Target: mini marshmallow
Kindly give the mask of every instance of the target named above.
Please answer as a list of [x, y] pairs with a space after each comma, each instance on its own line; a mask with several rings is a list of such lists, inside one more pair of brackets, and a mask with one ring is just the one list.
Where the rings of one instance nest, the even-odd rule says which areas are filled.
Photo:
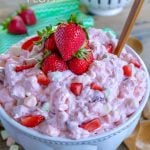
[[23, 87], [19, 85], [15, 85], [11, 92], [11, 95], [17, 99], [20, 99], [25, 97], [25, 89]]
[[8, 137], [6, 144], [8, 147], [13, 146], [11, 145], [15, 144], [15, 140], [11, 137]]
[[24, 100], [24, 104], [29, 107], [35, 107], [37, 104], [37, 100], [35, 96], [28, 96], [30, 97], [26, 97]]
[[5, 140], [9, 137], [8, 132], [7, 134], [6, 130], [4, 130], [0, 132], [2, 139]]
[[19, 146], [14, 144], [15, 145], [13, 145], [8, 149], [11, 150], [19, 150]]

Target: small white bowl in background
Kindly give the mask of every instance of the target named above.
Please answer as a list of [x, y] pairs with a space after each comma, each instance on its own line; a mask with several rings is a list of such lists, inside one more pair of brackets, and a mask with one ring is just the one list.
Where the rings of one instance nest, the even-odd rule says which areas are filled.
[[85, 4], [90, 12], [96, 15], [105, 16], [110, 16], [115, 15], [121, 12], [125, 6], [126, 6], [132, 1], [130, 0], [80, 0], [81, 2], [81, 3]]

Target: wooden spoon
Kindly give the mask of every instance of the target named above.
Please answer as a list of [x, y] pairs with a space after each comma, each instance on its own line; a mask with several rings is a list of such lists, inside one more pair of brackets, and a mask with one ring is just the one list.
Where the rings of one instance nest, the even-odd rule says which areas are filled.
[[138, 15], [141, 9], [144, 2], [144, 0], [135, 0], [132, 7], [126, 22], [125, 24], [119, 40], [118, 43], [118, 44], [114, 52], [115, 55], [120, 56], [121, 53], [124, 46], [127, 41], [132, 29], [134, 25]]

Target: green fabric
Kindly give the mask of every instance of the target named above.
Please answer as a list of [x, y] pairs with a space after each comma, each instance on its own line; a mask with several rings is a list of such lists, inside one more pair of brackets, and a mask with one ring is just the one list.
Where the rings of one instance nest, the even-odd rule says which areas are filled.
[[69, 18], [71, 14], [77, 14], [78, 17], [82, 23], [86, 28], [90, 27], [94, 25], [94, 21], [92, 17], [90, 16], [88, 16], [80, 12], [79, 7], [79, 1], [77, 0], [59, 0], [61, 1], [52, 2], [41, 4], [36, 5], [32, 6], [32, 8], [35, 12], [37, 19], [37, 21], [36, 25], [30, 26], [27, 27], [28, 31], [28, 34], [20, 35], [13, 35], [6, 32], [6, 30], [2, 30], [2, 26], [0, 26], [0, 53], [4, 53], [8, 51], [10, 46], [25, 38], [26, 37], [31, 36], [35, 34], [37, 30], [40, 30], [46, 26], [50, 25], [55, 25], [60, 22], [65, 21]]

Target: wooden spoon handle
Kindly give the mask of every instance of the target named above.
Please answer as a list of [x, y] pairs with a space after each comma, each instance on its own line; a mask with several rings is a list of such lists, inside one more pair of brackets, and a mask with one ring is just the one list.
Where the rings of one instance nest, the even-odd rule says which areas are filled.
[[122, 50], [124, 46], [127, 41], [128, 38], [135, 23], [136, 19], [137, 18], [142, 6], [144, 2], [144, 0], [135, 0], [133, 5], [129, 14], [126, 22], [124, 26], [123, 30], [119, 39], [118, 44], [114, 52], [115, 55], [120, 56]]

